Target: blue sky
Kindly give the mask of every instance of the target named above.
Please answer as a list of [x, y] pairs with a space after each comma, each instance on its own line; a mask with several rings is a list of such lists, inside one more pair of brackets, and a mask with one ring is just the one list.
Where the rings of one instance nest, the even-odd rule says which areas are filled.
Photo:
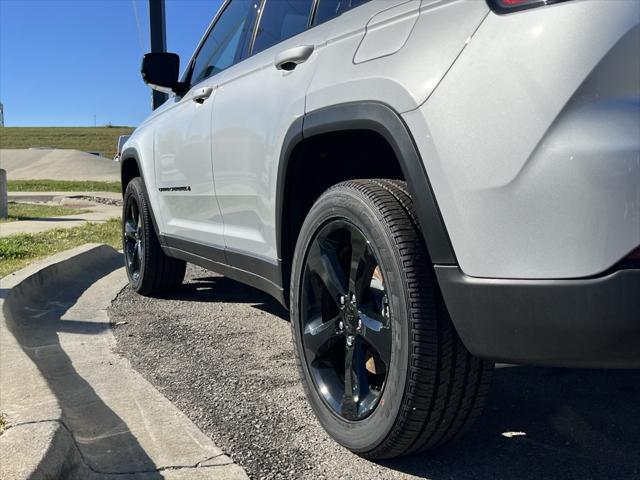
[[[0, 0], [0, 99], [5, 107], [5, 126], [93, 126], [95, 114], [97, 124], [128, 125], [135, 126], [143, 120], [151, 108], [151, 91], [142, 82], [139, 71], [142, 54], [149, 50], [148, 0]], [[220, 5], [221, 0], [166, 0], [167, 38], [168, 50], [180, 54], [182, 68], [190, 57], [195, 47]], [[141, 31], [139, 35], [135, 13], [137, 9]]]

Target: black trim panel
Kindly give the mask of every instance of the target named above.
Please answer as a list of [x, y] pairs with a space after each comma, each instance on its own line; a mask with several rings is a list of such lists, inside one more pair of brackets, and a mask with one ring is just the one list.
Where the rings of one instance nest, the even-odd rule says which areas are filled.
[[163, 239], [163, 245], [174, 249], [186, 251], [214, 262], [225, 264], [227, 263], [224, 247], [217, 247], [205, 245], [180, 238], [167, 235], [162, 235]]
[[458, 333], [469, 351], [478, 356], [504, 362], [555, 366], [580, 367], [640, 368], [640, 269], [623, 269], [596, 278], [557, 280], [528, 280], [476, 278], [467, 276], [457, 267], [435, 266], [436, 274], [448, 309]]
[[413, 199], [420, 224], [431, 259], [433, 263], [447, 265], [456, 265], [456, 259], [432, 189], [419, 154], [408, 128], [400, 116], [387, 105], [376, 102], [353, 102], [328, 107], [306, 113], [301, 126], [299, 119], [294, 123], [287, 133], [283, 147], [278, 172], [277, 195], [277, 212], [278, 254], [281, 259], [283, 252], [282, 234], [283, 228], [281, 215], [285, 193], [287, 169], [291, 153], [297, 144], [304, 139], [329, 132], [353, 130], [369, 130], [380, 134], [391, 146], [399, 162]]
[[240, 269], [252, 272], [276, 285], [281, 285], [280, 262], [273, 262], [267, 259], [256, 257], [228, 247], [225, 250], [227, 262], [228, 264]]
[[536, 3], [524, 4], [520, 6], [515, 6], [507, 7], [500, 5], [499, 0], [487, 0], [487, 2], [492, 11], [500, 15], [512, 13], [533, 8], [541, 7], [564, 2], [569, 0], [540, 0]]
[[216, 247], [202, 244], [171, 236], [163, 235], [162, 240], [163, 250], [167, 255], [193, 263], [259, 289], [271, 295], [286, 307], [282, 288], [280, 284], [280, 263], [272, 263], [267, 260], [248, 255], [222, 247]]

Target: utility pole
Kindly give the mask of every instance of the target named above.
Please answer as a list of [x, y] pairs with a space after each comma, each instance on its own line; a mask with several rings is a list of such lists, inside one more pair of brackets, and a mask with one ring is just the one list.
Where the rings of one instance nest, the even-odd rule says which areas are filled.
[[[149, 0], [150, 37], [151, 53], [166, 52], [166, 31], [165, 8], [165, 0]], [[152, 92], [152, 108], [156, 109], [168, 99], [165, 93], [154, 90]]]
[[8, 217], [8, 198], [7, 177], [6, 170], [0, 168], [0, 218], [4, 219]]
[[[8, 195], [7, 178], [7, 174], [5, 169], [0, 169], [0, 218], [4, 219], [8, 217]], [[4, 111], [2, 102], [0, 102], [0, 127], [4, 127]]]

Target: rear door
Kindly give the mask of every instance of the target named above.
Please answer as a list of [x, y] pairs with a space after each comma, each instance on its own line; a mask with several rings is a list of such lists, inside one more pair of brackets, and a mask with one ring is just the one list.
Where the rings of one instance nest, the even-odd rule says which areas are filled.
[[194, 55], [186, 79], [192, 86], [184, 96], [170, 98], [155, 122], [154, 155], [160, 207], [159, 213], [163, 223], [162, 233], [174, 238], [220, 247], [224, 246], [222, 217], [216, 196], [212, 163], [211, 136], [214, 101], [217, 94], [217, 74], [246, 57], [255, 22], [257, 0], [232, 0], [220, 13]]
[[[305, 111], [305, 94], [315, 70], [317, 59], [330, 35], [334, 21], [310, 28], [314, 0], [264, 0], [259, 17], [259, 21], [252, 44], [252, 56], [221, 74], [215, 101], [213, 121], [213, 158], [216, 191], [224, 221], [224, 232], [228, 259], [237, 265], [248, 256], [277, 265], [275, 221], [277, 171], [281, 147], [288, 128]], [[284, 69], [275, 68], [277, 63], [284, 63]], [[232, 259], [234, 252], [242, 252], [240, 256]], [[341, 3], [333, 1], [335, 9]]]

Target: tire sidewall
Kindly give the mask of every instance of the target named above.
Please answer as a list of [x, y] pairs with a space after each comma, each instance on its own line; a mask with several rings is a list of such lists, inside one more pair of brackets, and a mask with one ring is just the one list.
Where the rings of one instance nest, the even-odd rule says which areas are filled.
[[[309, 213], [300, 232], [293, 260], [291, 291], [291, 319], [294, 336], [294, 345], [298, 356], [302, 379], [309, 401], [321, 424], [336, 441], [354, 452], [365, 453], [374, 449], [386, 439], [393, 428], [402, 406], [407, 379], [409, 355], [407, 292], [400, 258], [393, 240], [393, 236], [377, 208], [365, 197], [354, 190], [342, 187], [330, 189], [316, 203]], [[362, 231], [370, 242], [388, 288], [390, 305], [392, 333], [392, 350], [391, 365], [382, 395], [375, 410], [363, 420], [349, 421], [338, 416], [325, 402], [318, 393], [306, 362], [302, 339], [300, 303], [302, 284], [302, 274], [308, 250], [317, 232], [330, 221], [339, 219], [349, 221]]]

